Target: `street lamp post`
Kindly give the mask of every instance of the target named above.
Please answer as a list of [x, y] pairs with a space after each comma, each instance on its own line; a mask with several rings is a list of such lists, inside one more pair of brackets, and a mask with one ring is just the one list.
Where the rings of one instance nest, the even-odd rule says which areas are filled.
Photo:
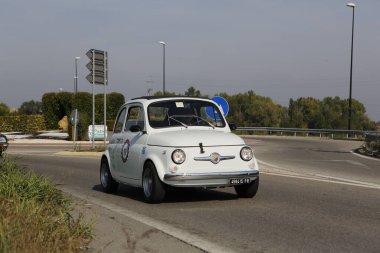
[[166, 43], [162, 41], [158, 42], [163, 45], [163, 95], [165, 95], [165, 51]]
[[356, 5], [353, 3], [348, 3], [347, 6], [348, 7], [352, 8], [352, 29], [351, 48], [351, 54], [350, 73], [350, 81], [349, 100], [349, 106], [348, 125], [348, 130], [351, 130], [351, 126], [352, 108], [352, 80], [353, 62], [353, 51], [354, 33], [354, 25], [355, 9]]
[[78, 88], [78, 74], [77, 67], [77, 63], [80, 58], [81, 57], [75, 57], [75, 69], [74, 84], [74, 92], [76, 95]]
[[[77, 130], [77, 124], [78, 114], [78, 110], [79, 109], [75, 108], [74, 121], [73, 142], [74, 150], [76, 149]], [[75, 68], [74, 85], [74, 95], [78, 94], [77, 93], [78, 87], [78, 78], [77, 63], [80, 58], [81, 57], [75, 57]]]

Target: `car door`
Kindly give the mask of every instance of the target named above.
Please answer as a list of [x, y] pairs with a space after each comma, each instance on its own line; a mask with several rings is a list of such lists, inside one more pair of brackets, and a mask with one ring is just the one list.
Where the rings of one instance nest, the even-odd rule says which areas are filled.
[[141, 155], [143, 148], [146, 144], [147, 139], [147, 135], [145, 131], [145, 127], [144, 112], [142, 105], [138, 104], [132, 104], [127, 107], [127, 115], [124, 127], [121, 138], [118, 143], [119, 158], [117, 158], [117, 165], [120, 175], [124, 179], [122, 180], [135, 185], [139, 185], [141, 181]]
[[118, 162], [120, 151], [120, 145], [122, 142], [123, 138], [123, 131], [125, 123], [127, 111], [127, 107], [122, 107], [119, 112], [115, 123], [114, 130], [107, 147], [110, 157], [110, 166], [115, 178], [119, 178], [120, 174], [120, 171], [118, 167]]

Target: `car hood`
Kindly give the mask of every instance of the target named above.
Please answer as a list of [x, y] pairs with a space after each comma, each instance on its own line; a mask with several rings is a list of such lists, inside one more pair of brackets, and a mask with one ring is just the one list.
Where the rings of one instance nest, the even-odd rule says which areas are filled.
[[155, 133], [149, 136], [148, 145], [160, 146], [177, 147], [184, 147], [199, 146], [199, 143], [201, 143], [205, 146], [212, 146], [235, 145], [245, 145], [244, 141], [238, 136], [232, 133], [228, 133], [214, 130], [209, 131], [201, 130], [189, 130], [185, 130], [173, 131], [169, 131], [165, 132]]

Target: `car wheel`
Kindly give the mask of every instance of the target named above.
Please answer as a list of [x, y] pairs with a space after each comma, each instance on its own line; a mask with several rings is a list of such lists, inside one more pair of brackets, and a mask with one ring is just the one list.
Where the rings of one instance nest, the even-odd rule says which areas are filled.
[[104, 158], [101, 163], [100, 172], [100, 180], [103, 191], [107, 193], [114, 193], [117, 191], [119, 183], [114, 180], [111, 174], [108, 163]]
[[251, 198], [255, 196], [258, 190], [259, 184], [259, 178], [257, 178], [257, 179], [250, 183], [249, 184], [239, 185], [234, 186], [236, 192], [239, 197], [244, 198]]
[[147, 162], [144, 168], [142, 182], [143, 187], [143, 191], [145, 199], [148, 203], [160, 203], [165, 198], [165, 194], [166, 194], [164, 186], [160, 179], [158, 177], [154, 164], [150, 162]]

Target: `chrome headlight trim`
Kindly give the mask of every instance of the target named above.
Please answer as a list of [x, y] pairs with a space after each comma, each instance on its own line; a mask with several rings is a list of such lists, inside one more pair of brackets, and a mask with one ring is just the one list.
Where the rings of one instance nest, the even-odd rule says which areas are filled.
[[248, 161], [252, 160], [253, 156], [253, 152], [252, 148], [248, 147], [250, 146], [246, 146], [242, 148], [240, 152], [240, 156], [242, 160], [247, 161]]
[[173, 151], [171, 156], [172, 160], [175, 164], [181, 164], [186, 161], [186, 156], [185, 152], [181, 149], [177, 149]]

